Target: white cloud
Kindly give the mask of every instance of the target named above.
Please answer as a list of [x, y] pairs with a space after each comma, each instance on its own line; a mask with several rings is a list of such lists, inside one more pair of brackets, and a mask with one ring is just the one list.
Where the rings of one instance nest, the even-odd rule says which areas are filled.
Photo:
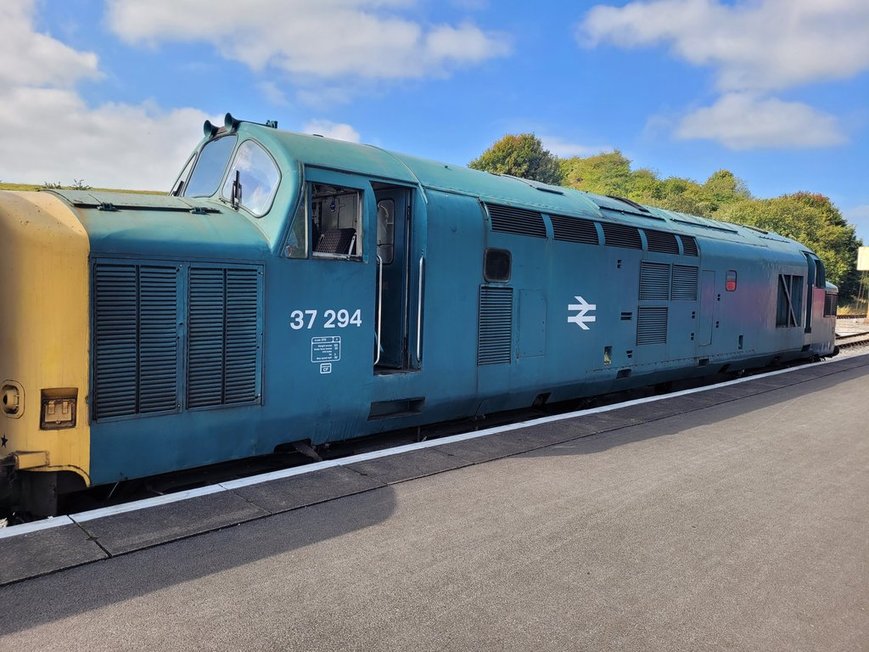
[[473, 24], [425, 26], [399, 15], [398, 11], [415, 6], [415, 0], [252, 0], [248, 2], [217, 2], [209, 0], [111, 0], [108, 4], [108, 25], [123, 39], [130, 43], [153, 44], [165, 41], [202, 41], [212, 43], [224, 57], [239, 61], [257, 72], [269, 67], [292, 74], [298, 78], [331, 79], [348, 76], [376, 79], [420, 78], [431, 75], [444, 75], [456, 67], [475, 64], [508, 54], [511, 48], [502, 35], [485, 32]]
[[100, 77], [95, 53], [79, 52], [48, 36], [33, 32], [32, 17], [35, 0], [4, 0], [0, 7], [0, 53], [4, 62], [0, 69], [0, 88], [23, 84], [34, 86], [55, 86], [68, 87], [83, 79]]
[[748, 93], [731, 93], [723, 95], [715, 104], [694, 111], [683, 118], [676, 129], [676, 136], [683, 139], [708, 139], [717, 141], [729, 148], [739, 150], [759, 147], [782, 148], [807, 148], [832, 146], [844, 142], [845, 138], [835, 117], [818, 111], [803, 103], [782, 101], [774, 98], [761, 98]]
[[819, 147], [840, 144], [846, 140], [836, 118], [801, 103], [781, 101], [770, 94], [810, 83], [846, 79], [869, 69], [869, 2], [865, 0], [757, 0], [652, 0], [630, 2], [620, 7], [599, 5], [592, 8], [577, 26], [576, 35], [579, 42], [592, 47], [606, 42], [626, 48], [668, 45], [675, 56], [691, 64], [713, 68], [721, 97], [710, 107], [702, 108], [685, 117], [676, 129], [677, 138], [710, 138], [736, 150], [760, 147]]
[[284, 107], [291, 105], [285, 93], [272, 81], [262, 81], [257, 86], [260, 91], [268, 102], [275, 106]]
[[811, 82], [851, 77], [869, 68], [869, 3], [864, 0], [759, 0], [726, 4], [719, 0], [653, 0], [649, 2], [631, 2], [622, 7], [598, 6], [591, 9], [577, 27], [577, 39], [592, 46], [607, 42], [624, 47], [634, 47], [669, 44], [674, 54], [692, 64], [712, 66], [716, 69], [718, 86], [723, 91], [745, 90], [760, 91], [777, 90]]
[[345, 123], [337, 123], [327, 120], [311, 120], [304, 125], [302, 129], [305, 133], [321, 135], [325, 137], [357, 143], [361, 142], [360, 134], [350, 125]]
[[588, 156], [615, 150], [611, 145], [586, 145], [570, 142], [554, 136], [540, 136], [541, 141], [545, 149], [554, 155], [564, 158]]
[[195, 109], [162, 110], [153, 104], [133, 105], [108, 103], [95, 108], [87, 105], [74, 90], [77, 81], [99, 77], [98, 59], [94, 54], [76, 51], [50, 36], [36, 32], [33, 25], [34, 3], [30, 0], [4, 0], [0, 12], [0, 60], [14, 62], [0, 68], [0, 101], [4, 109], [0, 113], [0, 180], [32, 183], [57, 182], [70, 185], [77, 178], [92, 186], [168, 189], [187, 156], [201, 136], [200, 126], [207, 116]]

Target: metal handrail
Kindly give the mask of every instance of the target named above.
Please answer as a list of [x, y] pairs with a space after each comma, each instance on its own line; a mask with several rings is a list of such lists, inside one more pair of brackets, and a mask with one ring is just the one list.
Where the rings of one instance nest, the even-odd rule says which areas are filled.
[[379, 253], [376, 257], [378, 268], [378, 285], [377, 308], [376, 346], [377, 350], [374, 365], [378, 365], [381, 355], [381, 332], [382, 310], [382, 290], [383, 261]]
[[424, 254], [420, 259], [419, 263], [418, 296], [417, 327], [417, 335], [416, 358], [419, 363], [421, 360], [421, 335], [423, 315], [423, 298], [424, 276]]

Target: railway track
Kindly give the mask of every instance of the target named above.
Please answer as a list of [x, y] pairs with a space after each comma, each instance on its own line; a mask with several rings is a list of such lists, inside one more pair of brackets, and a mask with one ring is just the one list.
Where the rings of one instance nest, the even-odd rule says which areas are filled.
[[864, 344], [869, 344], [869, 332], [864, 333], [860, 333], [837, 336], [835, 343], [840, 349], [845, 348], [858, 346]]

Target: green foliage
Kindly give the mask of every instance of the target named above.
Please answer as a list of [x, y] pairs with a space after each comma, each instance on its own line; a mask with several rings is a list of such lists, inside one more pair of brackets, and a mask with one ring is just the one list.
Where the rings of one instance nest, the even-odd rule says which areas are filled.
[[617, 150], [592, 156], [559, 159], [546, 152], [537, 138], [529, 133], [517, 136], [505, 136], [470, 165], [474, 168], [543, 180], [533, 172], [541, 168], [541, 160], [556, 162], [560, 170], [559, 176], [563, 185], [592, 193], [625, 197], [646, 205], [752, 226], [775, 232], [803, 243], [818, 254], [824, 262], [829, 280], [840, 287], [840, 303], [846, 302], [856, 295], [859, 285], [859, 276], [856, 270], [857, 248], [862, 244], [855, 231], [829, 199], [823, 195], [803, 192], [767, 199], [753, 198], [745, 183], [728, 170], [722, 169], [715, 172], [703, 183], [679, 177], [660, 178], [654, 171], [647, 169], [632, 169], [630, 160]]
[[542, 143], [534, 134], [526, 133], [517, 135], [507, 135], [495, 143], [478, 158], [468, 164], [472, 168], [499, 174], [505, 174], [552, 184], [561, 184], [561, 171], [556, 157], [543, 147]]
[[575, 157], [564, 159], [560, 162], [564, 185], [594, 193], [606, 195], [626, 196], [630, 191], [633, 184], [633, 174], [630, 168], [630, 161], [618, 151], [608, 152], [586, 157]]

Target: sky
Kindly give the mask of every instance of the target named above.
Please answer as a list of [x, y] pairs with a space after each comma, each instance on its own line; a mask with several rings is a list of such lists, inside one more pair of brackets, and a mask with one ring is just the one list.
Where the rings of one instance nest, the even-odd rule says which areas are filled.
[[808, 190], [829, 196], [869, 245], [869, 0], [644, 0], [589, 2], [578, 0], [101, 0], [1, 0], [0, 15], [0, 181], [167, 190], [199, 139], [205, 118], [221, 123], [224, 113], [255, 121], [277, 120], [281, 128], [355, 141], [454, 164], [466, 164], [505, 134], [534, 132], [556, 156], [582, 156], [618, 149], [638, 167], [702, 182], [718, 168], [733, 171], [757, 198]]

